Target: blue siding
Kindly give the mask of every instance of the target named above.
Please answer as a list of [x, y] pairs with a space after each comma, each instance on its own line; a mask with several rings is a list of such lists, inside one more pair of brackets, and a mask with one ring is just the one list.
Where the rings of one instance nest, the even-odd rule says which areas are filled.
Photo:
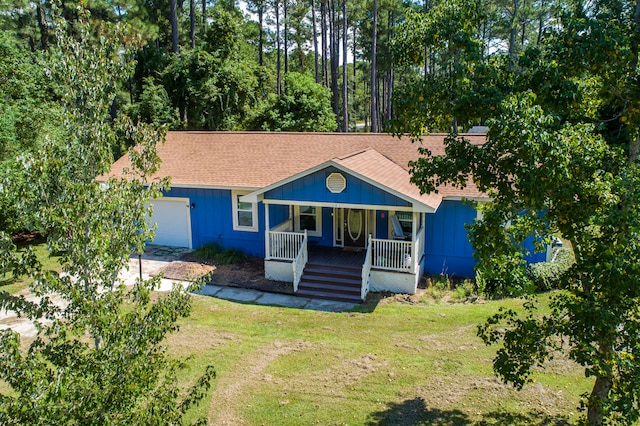
[[526, 240], [524, 244], [524, 248], [528, 251], [529, 255], [525, 256], [525, 260], [530, 263], [534, 263], [546, 261], [546, 251], [540, 252], [535, 252], [534, 238], [532, 236]]
[[476, 211], [470, 206], [458, 201], [443, 201], [437, 211], [433, 214], [427, 214], [425, 229], [426, 233], [425, 246], [425, 272], [429, 274], [442, 274], [461, 277], [475, 277], [474, 267], [473, 250], [468, 239], [465, 223], [471, 223], [476, 217]]
[[264, 241], [264, 207], [263, 203], [258, 203], [259, 232], [233, 231], [233, 223], [232, 194], [230, 190], [199, 189], [185, 188], [173, 188], [164, 195], [168, 197], [180, 197], [189, 198], [192, 205], [191, 214], [192, 244], [195, 249], [207, 243], [215, 243], [225, 248], [237, 248], [250, 255], [264, 257], [265, 252]]
[[290, 213], [288, 205], [269, 205], [269, 222], [270, 220], [269, 228], [272, 229], [277, 226], [281, 224], [286, 220], [289, 219], [289, 213]]
[[[476, 263], [473, 257], [473, 250], [468, 238], [467, 232], [465, 228], [465, 223], [471, 223], [475, 220], [477, 213], [472, 207], [460, 201], [444, 201], [435, 213], [426, 215], [425, 269], [426, 274], [442, 274], [460, 277], [475, 277], [474, 267]], [[533, 238], [529, 238], [523, 246], [530, 254], [524, 258], [531, 263], [545, 261], [546, 253], [534, 253]]]
[[[410, 207], [408, 202], [400, 198], [333, 167], [329, 167], [268, 191], [264, 195], [265, 199], [318, 202], [398, 206]], [[340, 172], [346, 177], [346, 189], [337, 195], [326, 189], [326, 177], [333, 172]]]

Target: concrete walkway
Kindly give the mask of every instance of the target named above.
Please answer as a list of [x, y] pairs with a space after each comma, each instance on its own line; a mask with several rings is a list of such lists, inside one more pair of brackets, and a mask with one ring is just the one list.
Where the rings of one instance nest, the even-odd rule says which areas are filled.
[[215, 285], [205, 285], [197, 294], [215, 297], [221, 299], [244, 303], [253, 304], [286, 307], [300, 309], [305, 309], [329, 312], [344, 312], [353, 310], [359, 304], [310, 298], [284, 294], [264, 292], [256, 290]]

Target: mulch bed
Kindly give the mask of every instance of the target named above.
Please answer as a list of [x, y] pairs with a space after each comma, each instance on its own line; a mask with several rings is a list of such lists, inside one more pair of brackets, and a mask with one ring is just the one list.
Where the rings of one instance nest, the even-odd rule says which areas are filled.
[[191, 281], [210, 273], [210, 277], [207, 283], [217, 285], [252, 289], [269, 292], [289, 294], [293, 294], [293, 287], [291, 283], [268, 280], [265, 276], [263, 259], [256, 257], [249, 257], [245, 262], [228, 265], [220, 265], [211, 260], [204, 260], [196, 258], [192, 253], [185, 253], [162, 270], [166, 278]]

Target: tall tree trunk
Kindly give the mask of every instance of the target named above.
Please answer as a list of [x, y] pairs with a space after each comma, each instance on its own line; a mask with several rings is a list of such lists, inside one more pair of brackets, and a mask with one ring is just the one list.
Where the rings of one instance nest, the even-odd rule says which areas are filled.
[[[608, 397], [613, 385], [613, 373], [611, 365], [607, 364], [601, 360], [600, 371], [596, 378], [591, 392], [588, 399], [587, 421], [589, 425], [603, 425], [604, 419], [603, 402], [610, 398]], [[613, 338], [610, 336], [601, 340], [598, 347], [600, 354], [599, 358], [602, 360], [610, 360], [615, 356], [612, 354]]]
[[207, 0], [202, 0], [201, 4], [202, 8], [202, 32], [203, 38], [206, 33], [206, 18], [207, 4]]
[[195, 28], [195, 0], [190, 0], [190, 30], [191, 48], [195, 48], [195, 37], [196, 33]]
[[324, 87], [329, 87], [328, 66], [328, 47], [327, 24], [327, 0], [321, 0], [321, 20], [322, 42], [322, 79]]
[[348, 69], [347, 65], [348, 51], [348, 47], [347, 43], [348, 39], [347, 10], [347, 0], [343, 0], [342, 7], [343, 22], [342, 35], [343, 35], [342, 42], [343, 57], [342, 64], [342, 80], [343, 78], [342, 106], [343, 112], [342, 116], [343, 124], [343, 131], [348, 133], [349, 129], [348, 104]]
[[339, 21], [336, 16], [336, 11], [335, 2], [338, 0], [331, 0], [330, 5], [330, 46], [331, 80], [332, 102], [333, 109], [336, 119], [336, 123], [340, 126], [339, 114], [340, 96], [338, 85], [339, 52]]
[[[392, 116], [392, 102], [394, 79], [394, 74], [393, 63], [388, 64], [389, 70], [387, 71], [386, 82], [386, 90], [384, 103], [385, 105], [384, 112], [384, 116], [386, 121], [390, 121]], [[390, 46], [394, 35], [395, 19], [395, 15], [392, 9], [388, 14], [388, 23], [387, 42]]]
[[372, 42], [371, 65], [371, 131], [375, 133], [379, 132], [378, 114], [379, 114], [377, 82], [377, 17], [378, 13], [377, 6], [377, 0], [373, 0], [373, 19]]
[[263, 21], [264, 9], [264, 3], [261, 2], [258, 6], [259, 31], [259, 64], [261, 68], [264, 64], [264, 52], [263, 54], [264, 46], [264, 25]]
[[[429, 72], [429, 47], [427, 43], [425, 43], [424, 50], [424, 76], [425, 80]], [[426, 0], [424, 2], [424, 13], [428, 13], [430, 9], [430, 1]]]
[[[640, 157], [640, 133], [635, 138], [630, 141], [629, 154], [629, 162], [636, 162]], [[634, 31], [637, 36], [636, 40], [640, 38], [640, 0], [636, 0], [636, 4], [634, 16]], [[640, 47], [636, 44], [633, 48], [633, 57], [629, 68], [633, 70], [637, 69], [638, 65], [640, 61]]]
[[283, 0], [284, 18], [284, 56], [284, 70], [285, 76], [289, 72], [288, 59], [289, 55], [288, 54], [288, 0]]
[[39, 3], [37, 3], [36, 10], [37, 17], [37, 21], [40, 32], [40, 38], [41, 50], [48, 50], [48, 39], [49, 35], [48, 30], [48, 26], [42, 8]]
[[312, 29], [313, 33], [314, 58], [315, 74], [315, 82], [320, 84], [319, 54], [318, 49], [318, 43], [317, 36], [318, 38], [317, 30], [316, 17], [315, 0], [311, 0]]
[[280, 33], [280, 21], [279, 4], [279, 0], [276, 0], [274, 4], [275, 4], [276, 29], [276, 34], [277, 56], [277, 65], [276, 63], [277, 71], [277, 94], [280, 95], [282, 91], [281, 68], [281, 56]]
[[515, 56], [515, 46], [516, 26], [517, 18], [519, 10], [519, 0], [513, 0], [513, 13], [511, 17], [510, 29], [509, 36], [509, 56], [514, 59]]
[[387, 91], [386, 96], [387, 96], [386, 105], [386, 120], [389, 121], [393, 118], [393, 111], [392, 104], [394, 84], [395, 77], [393, 65], [391, 63], [388, 73]]
[[[542, 36], [544, 21], [544, 13], [542, 9], [539, 14], [538, 21], [538, 28], [536, 44], [540, 46]], [[544, 0], [542, 2], [541, 8], [544, 8]]]
[[357, 29], [355, 25], [353, 27], [353, 39], [352, 41], [353, 45], [353, 49], [352, 53], [353, 55], [353, 82], [352, 95], [352, 99], [356, 99], [357, 93], [357, 65], [356, 48], [357, 32], [356, 34]]
[[604, 414], [602, 408], [603, 401], [607, 399], [613, 382], [611, 377], [605, 377], [597, 376], [591, 393], [589, 397], [587, 417], [587, 421], [589, 425], [603, 425], [604, 421]]
[[178, 29], [177, 6], [176, 0], [170, 0], [170, 21], [171, 29], [172, 51], [174, 53], [179, 53], [179, 44]]

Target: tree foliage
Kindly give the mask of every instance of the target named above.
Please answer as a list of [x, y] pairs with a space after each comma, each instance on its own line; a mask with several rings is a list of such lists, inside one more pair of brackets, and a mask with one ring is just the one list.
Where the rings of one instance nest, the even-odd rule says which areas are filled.
[[[11, 389], [0, 394], [0, 424], [181, 424], [184, 415], [202, 396], [214, 374], [211, 368], [185, 393], [176, 382], [186, 362], [169, 357], [163, 344], [164, 338], [177, 329], [176, 321], [189, 314], [191, 306], [188, 291], [178, 287], [152, 302], [151, 293], [159, 284], [160, 277], [137, 281], [133, 287], [125, 287], [118, 273], [126, 267], [132, 251], [142, 252], [145, 242], [153, 233], [145, 219], [149, 212], [147, 204], [168, 182], [152, 182], [147, 179], [160, 165], [154, 149], [164, 135], [141, 123], [136, 125], [125, 116], [112, 123], [108, 113], [119, 80], [127, 77], [129, 68], [122, 29], [106, 25], [98, 39], [88, 38], [88, 15], [81, 9], [80, 20], [74, 23], [77, 39], [66, 34], [63, 20], [57, 26], [58, 41], [49, 58], [48, 76], [60, 84], [64, 112], [63, 131], [56, 140], [50, 138], [32, 154], [25, 153], [19, 160], [23, 180], [4, 179], [0, 185], [2, 198], [11, 193], [21, 193], [16, 208], [29, 213], [30, 227], [46, 232], [48, 248], [60, 256], [62, 272], [44, 270], [31, 251], [19, 253], [6, 232], [0, 235], [0, 268], [10, 268], [16, 275], [28, 275], [34, 278], [31, 288], [37, 299], [0, 292], [0, 308], [12, 310], [32, 321], [39, 332], [31, 343], [22, 343], [19, 334], [8, 329], [0, 333], [0, 377]], [[129, 150], [132, 166], [127, 176], [112, 177], [102, 184], [95, 178], [108, 171], [112, 161], [111, 148], [116, 135], [124, 135], [135, 148]]]
[[[584, 397], [589, 424], [616, 423], [629, 424], [640, 418], [640, 333], [640, 252], [639, 175], [638, 156], [640, 145], [640, 102], [638, 57], [640, 29], [640, 2], [602, 0], [585, 4], [577, 2], [564, 9], [560, 23], [546, 31], [539, 44], [530, 46], [513, 60], [505, 61], [499, 72], [512, 75], [497, 98], [487, 123], [490, 129], [485, 144], [476, 146], [456, 134], [446, 138], [445, 156], [435, 156], [422, 148], [423, 157], [411, 165], [414, 182], [426, 193], [445, 183], [462, 188], [472, 181], [492, 198], [483, 208], [483, 219], [470, 226], [469, 235], [478, 261], [477, 270], [500, 278], [507, 286], [523, 274], [524, 242], [532, 237], [538, 249], [556, 233], [569, 241], [575, 253], [575, 262], [562, 276], [561, 291], [553, 295], [550, 315], [537, 314], [534, 301], [527, 303], [524, 317], [512, 311], [501, 312], [479, 328], [479, 334], [487, 344], [501, 344], [493, 368], [502, 379], [521, 389], [531, 378], [531, 370], [562, 351], [585, 368], [586, 375], [595, 378], [592, 392]], [[435, 122], [434, 117], [424, 116], [407, 127], [415, 135]], [[487, 110], [480, 98], [476, 108]], [[458, 104], [453, 98], [452, 112]]]
[[322, 132], [335, 131], [337, 126], [335, 115], [332, 110], [330, 98], [331, 94], [328, 89], [316, 83], [311, 76], [297, 73], [288, 73], [285, 79], [285, 90], [281, 95], [272, 99], [256, 120], [256, 127], [266, 130], [281, 131], [297, 131]]

